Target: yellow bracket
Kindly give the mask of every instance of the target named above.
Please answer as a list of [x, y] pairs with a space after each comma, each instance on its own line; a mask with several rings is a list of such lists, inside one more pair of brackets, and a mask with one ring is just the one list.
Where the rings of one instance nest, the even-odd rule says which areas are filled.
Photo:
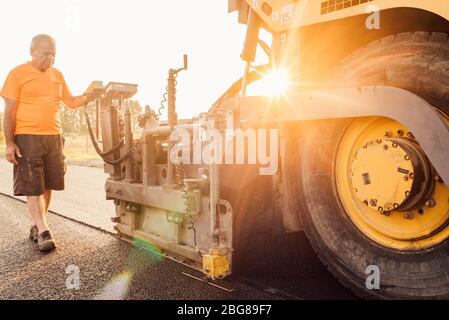
[[229, 255], [220, 255], [219, 251], [211, 250], [210, 249], [210, 253], [203, 256], [203, 273], [209, 277], [213, 279], [218, 278], [223, 278], [230, 274], [230, 268]]

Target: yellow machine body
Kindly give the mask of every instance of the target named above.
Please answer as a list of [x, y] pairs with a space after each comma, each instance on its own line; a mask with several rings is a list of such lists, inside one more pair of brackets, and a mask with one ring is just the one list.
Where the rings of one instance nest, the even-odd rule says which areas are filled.
[[[244, 0], [261, 18], [268, 27], [275, 32], [279, 32], [309, 25], [323, 23], [348, 17], [366, 14], [371, 14], [374, 9], [383, 10], [395, 8], [414, 8], [424, 10], [435, 13], [449, 20], [449, 7], [446, 0], [434, 0], [430, 1], [416, 0], [398, 0], [394, 1], [388, 0], [291, 0]], [[230, 9], [234, 8], [236, 1], [230, 0]]]

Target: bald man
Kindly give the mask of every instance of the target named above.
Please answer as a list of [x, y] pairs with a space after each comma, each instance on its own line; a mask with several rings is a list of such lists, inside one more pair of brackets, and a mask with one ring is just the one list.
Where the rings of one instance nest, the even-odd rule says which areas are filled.
[[52, 190], [64, 191], [64, 178], [66, 170], [65, 157], [63, 152], [64, 142], [58, 113], [61, 101], [70, 109], [76, 109], [86, 104], [90, 98], [83, 96], [72, 96], [61, 72], [53, 67], [56, 54], [56, 41], [48, 35], [41, 34], [36, 36], [32, 39], [30, 51], [32, 60], [15, 68], [10, 72], [0, 93], [5, 100], [4, 127], [7, 148], [6, 153], [6, 160], [14, 165], [14, 196], [27, 196], [27, 207], [34, 223], [30, 231], [30, 239], [38, 243], [39, 250], [45, 252], [52, 251], [57, 247], [47, 224], [46, 218], [52, 195]]

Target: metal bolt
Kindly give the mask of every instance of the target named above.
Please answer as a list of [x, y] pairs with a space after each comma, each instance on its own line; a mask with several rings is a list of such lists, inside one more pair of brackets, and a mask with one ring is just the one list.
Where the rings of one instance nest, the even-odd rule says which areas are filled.
[[414, 175], [415, 176], [413, 172], [409, 174], [409, 178], [412, 179], [414, 179]]
[[352, 190], [356, 193], [359, 191], [357, 190], [359, 189], [355, 188]]
[[410, 220], [414, 219], [414, 214], [411, 212], [407, 212], [404, 214], [404, 218]]
[[387, 217], [389, 217], [391, 215], [391, 211], [386, 210], [382, 207], [378, 207], [378, 211], [383, 215]]
[[411, 195], [410, 191], [406, 191], [405, 194], [406, 197], [409, 197]]
[[385, 137], [391, 137], [392, 136], [392, 132], [390, 131], [386, 131], [384, 134]]
[[436, 201], [434, 199], [430, 199], [426, 201], [425, 204], [427, 207], [432, 208], [436, 206]]
[[408, 137], [412, 139], [416, 138], [415, 137], [411, 132], [408, 132], [407, 134], [407, 138]]
[[389, 148], [389, 146], [388, 145], [384, 145], [383, 148], [386, 152]]
[[379, 145], [380, 143], [381, 145], [382, 141], [381, 139], [377, 139], [376, 141]]
[[404, 176], [404, 181], [408, 181], [409, 180], [409, 176], [405, 175], [407, 176]]
[[398, 146], [398, 145], [395, 141], [392, 145], [393, 148], [397, 148]]
[[404, 137], [404, 131], [402, 130], [398, 130], [397, 132], [398, 136], [402, 137], [403, 135]]
[[370, 201], [370, 205], [373, 207], [377, 207], [377, 199], [371, 199]]
[[399, 204], [398, 203], [394, 203], [393, 206], [395, 209], [399, 207]]
[[405, 160], [408, 161], [410, 160], [410, 155], [406, 154], [404, 157]]
[[367, 200], [363, 201], [363, 202], [367, 207], [369, 204]]

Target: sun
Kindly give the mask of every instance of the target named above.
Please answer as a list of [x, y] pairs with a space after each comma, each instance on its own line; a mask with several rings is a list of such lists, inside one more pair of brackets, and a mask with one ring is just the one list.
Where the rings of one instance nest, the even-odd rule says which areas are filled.
[[280, 96], [286, 93], [290, 85], [289, 74], [287, 70], [283, 69], [276, 69], [266, 74], [261, 80], [260, 80], [249, 86], [248, 91], [248, 95], [259, 96]]

